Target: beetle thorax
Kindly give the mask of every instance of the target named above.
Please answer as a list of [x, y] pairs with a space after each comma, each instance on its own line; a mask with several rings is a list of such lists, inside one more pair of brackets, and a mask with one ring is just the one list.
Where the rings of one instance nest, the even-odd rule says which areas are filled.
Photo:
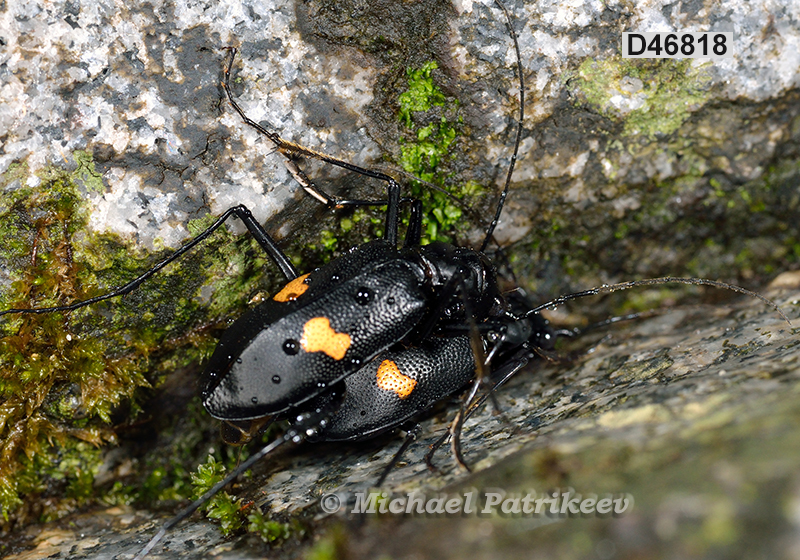
[[448, 290], [454, 290], [453, 297], [449, 298], [452, 302], [444, 311], [445, 318], [463, 316], [464, 294], [468, 294], [468, 303], [474, 316], [480, 318], [488, 317], [496, 305], [502, 300], [496, 281], [496, 269], [484, 254], [468, 248], [458, 247], [443, 242], [436, 242], [428, 245], [414, 248], [413, 252], [417, 255], [419, 263], [425, 272], [426, 282], [436, 296]]

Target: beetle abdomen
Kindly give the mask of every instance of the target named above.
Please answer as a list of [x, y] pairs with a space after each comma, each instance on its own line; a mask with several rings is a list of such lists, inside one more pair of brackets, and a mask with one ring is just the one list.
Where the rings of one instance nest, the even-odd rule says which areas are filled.
[[475, 376], [475, 364], [468, 335], [448, 338], [431, 338], [420, 345], [404, 350], [383, 352], [367, 366], [345, 379], [345, 394], [341, 405], [315, 440], [338, 441], [370, 438], [395, 427], [430, 407], [434, 403], [460, 389]]
[[[419, 274], [412, 263], [398, 258], [368, 266], [344, 281], [328, 281], [330, 290], [321, 290], [313, 272], [309, 277], [311, 288], [285, 302], [275, 299], [264, 302], [240, 318], [226, 331], [210, 361], [204, 393], [204, 405], [213, 417], [229, 420], [249, 419], [281, 412], [312, 398], [332, 384], [362, 367], [380, 352], [404, 337], [418, 324], [427, 307], [427, 300], [420, 285]], [[297, 294], [299, 284], [292, 287], [292, 294]]]

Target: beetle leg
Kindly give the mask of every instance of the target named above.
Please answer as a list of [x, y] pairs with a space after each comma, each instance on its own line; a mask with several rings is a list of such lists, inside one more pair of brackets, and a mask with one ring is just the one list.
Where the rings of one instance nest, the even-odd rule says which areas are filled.
[[425, 463], [429, 470], [436, 472], [441, 471], [433, 462], [433, 457], [438, 449], [446, 442], [450, 435], [449, 430], [444, 432], [440, 438], [435, 442], [431, 444], [429, 450], [424, 457]]
[[[245, 123], [267, 137], [288, 160], [287, 168], [302, 187], [315, 198], [329, 207], [356, 206], [378, 206], [387, 205], [387, 226], [384, 238], [390, 242], [397, 239], [397, 214], [400, 201], [399, 194], [400, 186], [394, 178], [380, 171], [365, 168], [326, 154], [283, 139], [279, 134], [266, 128], [249, 118], [234, 98], [230, 85], [230, 77], [232, 65], [237, 52], [237, 48], [230, 48], [230, 54], [224, 69], [224, 77], [222, 84], [230, 103]], [[332, 197], [317, 187], [295, 164], [298, 157], [310, 157], [362, 175], [386, 182], [388, 187], [388, 201], [346, 200]]]
[[238, 205], [228, 210], [207, 230], [195, 239], [192, 243], [197, 243], [206, 237], [233, 213], [242, 221], [252, 235], [274, 262], [288, 280], [292, 280], [300, 274], [292, 264], [291, 261], [280, 249], [262, 226], [258, 222], [247, 207], [243, 205]]
[[198, 509], [212, 499], [215, 495], [236, 478], [250, 468], [258, 461], [285, 443], [293, 441], [292, 432], [287, 432], [284, 436], [272, 442], [250, 457], [200, 497], [164, 524], [161, 528], [139, 552], [133, 560], [142, 560], [171, 528], [190, 516]]
[[395, 467], [403, 455], [410, 446], [417, 438], [419, 430], [419, 424], [415, 423], [406, 430], [406, 434], [403, 442], [398, 450], [393, 457], [391, 461], [387, 464], [374, 486], [379, 488], [384, 482], [393, 468]]
[[453, 454], [456, 460], [465, 470], [470, 471], [462, 455], [460, 435], [463, 423], [467, 416], [478, 391], [488, 378], [486, 367], [487, 363], [484, 347], [483, 338], [472, 314], [472, 305], [467, 296], [462, 273], [456, 273], [444, 287], [436, 312], [432, 314], [423, 330], [426, 337], [440, 316], [442, 309], [458, 291], [463, 299], [464, 311], [469, 331], [469, 336], [476, 372], [476, 378], [463, 402], [459, 411], [451, 423], [448, 434], [433, 445], [425, 458], [426, 464], [433, 469], [432, 458], [434, 453], [446, 440], [447, 435], [452, 436], [451, 443]]
[[404, 248], [412, 247], [420, 245], [421, 240], [422, 220], [422, 202], [417, 199], [413, 199], [411, 209], [408, 228], [407, 229], [404, 244]]
[[290, 442], [297, 444], [319, 430], [329, 419], [334, 404], [326, 403], [316, 409], [301, 413], [296, 416], [294, 422], [281, 437], [270, 443], [254, 454], [229, 473], [225, 478], [206, 491], [203, 495], [166, 522], [151, 540], [139, 552], [133, 560], [142, 560], [171, 528], [190, 516], [198, 509], [212, 499], [215, 495], [236, 478], [248, 470], [257, 462], [284, 444]]
[[[518, 353], [509, 361], [504, 364], [497, 370], [492, 373], [492, 377], [497, 380], [489, 390], [479, 397], [466, 408], [461, 421], [461, 425], [465, 421], [477, 410], [481, 407], [487, 398], [503, 385], [530, 361], [531, 353], [527, 350], [523, 350]], [[451, 436], [456, 431], [460, 434], [460, 428], [455, 430], [451, 422], [451, 427], [435, 442], [431, 446], [424, 458], [425, 462], [429, 469], [436, 471], [438, 469], [433, 462], [433, 458], [436, 452]], [[479, 386], [477, 380], [473, 384], [471, 392]], [[460, 442], [457, 447], [460, 449]], [[462, 414], [460, 409], [458, 414]]]
[[285, 167], [306, 192], [314, 198], [330, 208], [337, 208], [347, 206], [384, 206], [388, 204], [388, 200], [338, 199], [329, 195], [317, 187], [315, 183], [300, 169], [295, 160], [287, 158], [284, 163]]
[[451, 437], [451, 448], [454, 456], [458, 464], [467, 471], [472, 472], [464, 459], [461, 447], [461, 432], [463, 427], [463, 423], [466, 419], [471, 408], [470, 404], [475, 398], [483, 382], [483, 378], [479, 375], [473, 382], [469, 391], [462, 402], [460, 409], [451, 423], [448, 432]]
[[102, 301], [116, 297], [123, 296], [135, 290], [144, 282], [169, 264], [175, 261], [206, 239], [215, 231], [233, 214], [241, 220], [256, 240], [289, 281], [300, 275], [289, 259], [281, 250], [267, 232], [258, 222], [247, 207], [243, 205], [238, 205], [227, 210], [207, 229], [185, 244], [173, 253], [133, 280], [109, 293], [67, 305], [43, 308], [13, 309], [0, 311], [0, 316], [12, 313], [33, 313], [37, 314], [61, 311], [72, 311]]

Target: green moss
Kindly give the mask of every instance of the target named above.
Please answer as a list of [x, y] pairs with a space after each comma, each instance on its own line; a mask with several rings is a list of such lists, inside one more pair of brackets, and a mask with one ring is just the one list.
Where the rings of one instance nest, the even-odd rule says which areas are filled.
[[[109, 422], [111, 407], [132, 396], [137, 387], [149, 385], [141, 373], [139, 356], [115, 357], [108, 350], [110, 342], [91, 337], [75, 328], [64, 314], [5, 316], [0, 326], [3, 337], [0, 341], [0, 451], [2, 458], [0, 477], [4, 491], [1, 506], [5, 519], [19, 503], [19, 488], [35, 489], [39, 478], [54, 477], [57, 472], [46, 466], [57, 459], [55, 449], [76, 450], [68, 441], [75, 438], [97, 445], [114, 438], [106, 427], [86, 421], [95, 417], [103, 423]], [[73, 251], [71, 239], [87, 220], [80, 207], [80, 194], [74, 182], [74, 174], [51, 169], [39, 175], [40, 185], [35, 189], [16, 185], [28, 170], [21, 166], [8, 171], [2, 179], [4, 191], [0, 216], [0, 257], [12, 280], [11, 287], [2, 293], [2, 307], [50, 306], [89, 297], [96, 287], [96, 279], [83, 267], [81, 251]], [[70, 418], [78, 416], [81, 423], [71, 423]], [[27, 476], [32, 484], [19, 484]]]
[[[579, 102], [588, 104], [605, 116], [623, 123], [623, 134], [627, 136], [641, 135], [650, 138], [673, 133], [698, 109], [708, 100], [710, 79], [703, 67], [694, 66], [691, 60], [669, 60], [625, 59], [614, 57], [604, 60], [586, 59], [575, 73], [565, 76], [579, 92]], [[637, 102], [641, 102], [641, 106], [631, 109]], [[641, 89], [634, 91], [638, 85], [641, 84]]]
[[[222, 532], [227, 535], [239, 529], [243, 523], [241, 512], [240, 500], [234, 500], [226, 491], [219, 491], [203, 508], [209, 518], [217, 520], [220, 524]], [[203, 495], [224, 478], [226, 467], [210, 455], [205, 463], [200, 465], [191, 477], [194, 488], [194, 498], [196, 499]]]
[[307, 551], [304, 556], [305, 560], [334, 560], [347, 557], [348, 548], [347, 543], [347, 530], [341, 523], [333, 526], [330, 530]]
[[89, 191], [100, 193], [104, 192], [104, 186], [101, 174], [96, 171], [92, 154], [83, 150], [78, 150], [73, 153], [73, 157], [77, 165], [77, 169], [72, 174], [74, 180], [85, 187]]
[[[86, 466], [61, 476], [56, 466], [64, 463], [64, 457], [87, 456], [86, 446], [94, 450], [117, 440], [112, 425], [130, 423], [139, 410], [138, 390], [159, 384], [166, 374], [208, 356], [216, 342], [205, 329], [198, 330], [197, 325], [211, 325], [242, 307], [261, 289], [263, 256], [249, 236], [235, 237], [222, 227], [204, 246], [161, 271], [129, 295], [68, 313], [12, 314], [0, 317], [0, 511], [8, 522], [29, 520], [26, 512], [39, 510], [46, 519], [63, 515], [89, 497], [95, 470]], [[74, 153], [75, 169], [47, 168], [33, 176], [24, 163], [12, 165], [0, 179], [0, 267], [9, 277], [0, 290], [0, 309], [64, 305], [106, 293], [132, 280], [164, 255], [148, 255], [129, 240], [89, 230], [85, 190], [102, 190], [102, 183], [89, 153]], [[139, 492], [122, 483], [109, 489], [104, 499], [110, 503], [153, 498], [161, 499], [186, 495], [185, 469], [156, 461]], [[56, 489], [62, 500], [47, 500], [32, 508], [37, 496]], [[215, 218], [211, 217], [188, 224], [195, 232]], [[200, 287], [212, 286], [214, 297], [201, 297]]]
[[338, 558], [336, 545], [332, 539], [321, 539], [306, 553], [305, 558], [307, 560], [337, 560]]
[[[715, 278], [759, 290], [779, 271], [793, 268], [800, 254], [794, 219], [796, 208], [794, 194], [800, 170], [796, 159], [786, 158], [766, 169], [763, 176], [743, 184], [732, 180], [730, 175], [719, 170], [713, 160], [719, 150], [704, 131], [712, 124], [718, 124], [721, 131], [720, 144], [730, 143], [741, 128], [726, 112], [708, 106], [700, 114], [684, 123], [677, 132], [652, 144], [643, 145], [634, 137], [626, 137], [626, 143], [609, 142], [607, 170], [620, 161], [647, 161], [658, 156], [667, 170], [665, 178], [655, 177], [640, 184], [608, 186], [598, 202], [585, 207], [571, 207], [559, 202], [560, 191], [537, 186], [536, 196], [542, 196], [541, 211], [532, 216], [532, 234], [525, 240], [521, 263], [514, 268], [521, 283], [533, 293], [542, 286], [553, 290], [552, 295], [573, 290], [578, 286], [589, 287], [606, 281], [670, 275]], [[606, 298], [606, 313], [617, 314], [645, 309], [661, 303], [679, 301], [685, 297], [695, 300], [709, 292], [685, 287], [671, 287], [665, 290], [630, 291], [623, 295]], [[536, 262], [559, 262], [557, 278], [542, 282], [540, 278], [550, 273]], [[622, 209], [617, 203], [618, 199], [632, 204]], [[621, 167], [636, 168], [640, 165], [627, 163]], [[623, 299], [629, 300], [624, 308], [620, 307]]]
[[263, 541], [270, 543], [283, 541], [289, 538], [293, 534], [302, 536], [305, 531], [305, 529], [293, 530], [291, 525], [275, 521], [268, 519], [260, 510], [256, 509], [247, 515], [247, 532], [258, 534]]
[[456, 229], [463, 212], [452, 198], [458, 199], [477, 193], [481, 188], [475, 183], [468, 183], [461, 186], [445, 185], [450, 177], [445, 170], [453, 154], [453, 148], [462, 120], [458, 113], [458, 102], [447, 98], [433, 81], [433, 72], [439, 66], [432, 60], [419, 69], [407, 68], [408, 89], [397, 98], [400, 105], [399, 118], [409, 133], [402, 141], [400, 165], [409, 173], [450, 193], [450, 195], [414, 180], [410, 186], [411, 196], [422, 200], [425, 214], [423, 244], [436, 240], [451, 241], [449, 234]]
[[412, 112], [427, 112], [434, 106], [444, 106], [446, 102], [445, 96], [433, 82], [432, 72], [439, 67], [435, 61], [430, 61], [419, 69], [407, 68], [408, 90], [401, 94], [398, 99], [400, 106], [400, 118], [408, 128], [412, 128]]
[[[219, 426], [203, 409], [199, 397], [194, 397], [182, 411], [179, 419], [167, 419], [163, 426], [158, 426], [158, 439], [149, 446], [152, 451], [140, 459], [132, 473], [121, 480], [116, 480], [100, 489], [96, 497], [100, 502], [110, 505], [128, 505], [135, 504], [150, 507], [156, 502], [170, 502], [191, 500], [194, 495], [192, 472], [208, 453], [208, 444], [212, 437], [219, 437]], [[228, 465], [236, 460], [237, 450], [225, 445], [215, 451], [215, 455], [221, 463]]]
[[[432, 61], [419, 68], [408, 68], [406, 72], [407, 88], [396, 97], [399, 106], [398, 119], [401, 124], [401, 154], [398, 162], [403, 169], [423, 181], [411, 181], [403, 186], [403, 195], [421, 200], [423, 205], [423, 245], [435, 240], [451, 241], [453, 233], [458, 231], [463, 213], [459, 200], [479, 193], [482, 189], [476, 182], [469, 182], [459, 185], [452, 184], [455, 173], [449, 169], [457, 160], [457, 142], [460, 129], [463, 125], [457, 100], [445, 96], [434, 80], [434, 74], [439, 65]], [[337, 212], [335, 220], [325, 222], [317, 239], [302, 244], [290, 257], [296, 266], [329, 262], [350, 247], [383, 236], [385, 220], [383, 209], [358, 208]], [[407, 227], [409, 221], [407, 216], [402, 220]]]
[[[218, 521], [222, 531], [226, 536], [246, 526], [247, 531], [257, 534], [266, 542], [273, 542], [285, 540], [294, 534], [301, 535], [304, 531], [299, 524], [295, 526], [270, 520], [252, 503], [245, 503], [242, 498], [235, 499], [226, 492], [222, 491], [217, 493], [203, 508], [209, 518]], [[206, 462], [198, 467], [191, 477], [194, 488], [194, 499], [198, 498], [223, 479], [227, 470], [224, 464], [210, 455]]]
[[336, 248], [338, 244], [338, 239], [332, 231], [328, 230], [323, 230], [320, 235], [320, 243], [323, 249], [332, 253]]

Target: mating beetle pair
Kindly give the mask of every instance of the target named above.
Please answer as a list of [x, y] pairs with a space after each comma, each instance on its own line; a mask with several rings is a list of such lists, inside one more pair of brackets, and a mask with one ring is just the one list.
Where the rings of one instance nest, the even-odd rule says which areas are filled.
[[[384, 238], [367, 243], [316, 271], [302, 277], [245, 206], [230, 208], [209, 228], [142, 275], [110, 293], [67, 305], [48, 308], [3, 310], [0, 314], [68, 311], [130, 293], [154, 274], [205, 240], [233, 215], [241, 220], [289, 282], [285, 288], [238, 320], [223, 336], [202, 380], [203, 404], [214, 417], [232, 421], [249, 420], [267, 415], [291, 419], [292, 425], [280, 442], [304, 437], [330, 441], [360, 439], [392, 429], [468, 383], [484, 361], [483, 354], [494, 350], [496, 364], [529, 343], [550, 336], [546, 326], [537, 315], [515, 314], [498, 290], [495, 268], [482, 252], [443, 244], [421, 245], [422, 215], [420, 202], [401, 198], [399, 185], [386, 174], [361, 168], [287, 142], [246, 117], [230, 94], [229, 79], [235, 51], [231, 51], [225, 72], [224, 88], [244, 120], [262, 132], [288, 157], [289, 170], [306, 190], [330, 206], [387, 206]], [[334, 199], [318, 190], [295, 164], [295, 156], [314, 157], [389, 183], [385, 200], [350, 201]], [[404, 205], [410, 205], [410, 222], [402, 248], [398, 248], [399, 213]], [[514, 365], [524, 363], [523, 357], [515, 357]], [[485, 236], [488, 243], [494, 223]]]
[[[307, 191], [330, 207], [386, 205], [384, 238], [357, 247], [322, 268], [301, 276], [243, 206], [232, 210], [254, 234], [289, 283], [272, 298], [246, 313], [225, 332], [207, 367], [203, 383], [203, 404], [211, 415], [222, 420], [237, 421], [309, 410], [323, 413], [324, 418], [304, 431], [310, 439], [328, 441], [364, 439], [394, 428], [466, 385], [478, 373], [478, 383], [484, 382], [485, 354], [506, 360], [514, 350], [523, 352], [510, 361], [515, 372], [526, 361], [531, 347], [552, 346], [553, 331], [516, 293], [512, 304], [501, 294], [494, 265], [483, 254], [499, 219], [511, 179], [522, 132], [524, 88], [519, 50], [511, 19], [502, 2], [496, 2], [504, 12], [517, 57], [520, 103], [515, 145], [502, 196], [479, 251], [439, 242], [421, 246], [422, 208], [418, 200], [401, 199], [399, 186], [393, 178], [293, 144], [251, 120], [237, 104], [228, 85], [236, 49], [232, 49], [222, 83], [230, 103], [246, 123], [268, 137], [287, 158], [289, 171]], [[338, 200], [319, 190], [293, 162], [297, 156], [312, 157], [387, 183], [387, 200]], [[410, 219], [402, 248], [398, 248], [400, 205], [410, 203]]]
[[[419, 201], [402, 199], [397, 181], [381, 172], [365, 169], [283, 140], [280, 136], [250, 119], [236, 103], [228, 82], [236, 50], [231, 50], [223, 84], [230, 103], [245, 123], [267, 136], [288, 159], [287, 167], [301, 186], [327, 206], [387, 206], [384, 238], [351, 249], [348, 253], [309, 274], [301, 275], [243, 205], [231, 209], [191, 244], [208, 235], [233, 213], [242, 220], [286, 278], [287, 284], [269, 300], [260, 304], [233, 323], [223, 335], [204, 373], [202, 395], [205, 408], [215, 418], [232, 422], [270, 417], [287, 419], [291, 423], [284, 435], [260, 450], [165, 525], [136, 557], [142, 559], [170, 528], [189, 515], [243, 471], [287, 441], [343, 441], [369, 438], [398, 427], [429, 409], [435, 403], [474, 382], [448, 432], [433, 447], [432, 452], [451, 435], [455, 457], [464, 466], [458, 438], [463, 421], [498, 387], [523, 367], [536, 354], [552, 349], [557, 334], [537, 312], [574, 298], [643, 285], [678, 283], [711, 285], [751, 295], [776, 306], [759, 295], [737, 287], [705, 279], [663, 278], [617, 284], [568, 295], [534, 308], [519, 291], [503, 295], [497, 284], [497, 270], [484, 254], [500, 216], [509, 187], [522, 131], [524, 87], [516, 37], [509, 17], [508, 26], [516, 51], [520, 91], [520, 111], [514, 149], [503, 192], [479, 251], [438, 242], [421, 246], [421, 206]], [[387, 200], [338, 200], [319, 190], [294, 162], [297, 156], [311, 157], [387, 182]], [[409, 224], [402, 247], [398, 248], [400, 206], [405, 202], [411, 205]]]

